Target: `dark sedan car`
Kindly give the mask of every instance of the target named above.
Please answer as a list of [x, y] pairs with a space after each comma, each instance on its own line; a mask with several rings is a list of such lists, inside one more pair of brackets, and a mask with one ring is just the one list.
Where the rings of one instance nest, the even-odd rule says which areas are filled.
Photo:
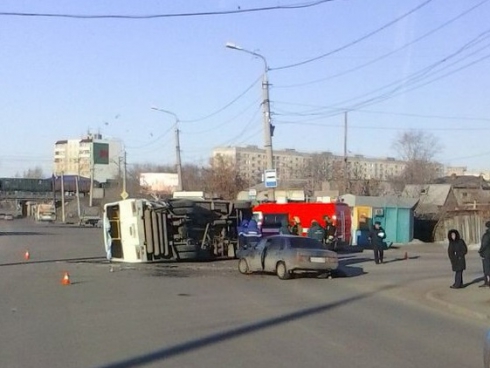
[[300, 273], [308, 272], [320, 274], [326, 274], [338, 268], [338, 257], [335, 252], [327, 250], [321, 242], [310, 238], [288, 235], [275, 235], [263, 239], [259, 242], [255, 246], [240, 250], [237, 255], [239, 259], [238, 268], [242, 274], [246, 274], [254, 272], [267, 272], [276, 273], [280, 279], [288, 279], [295, 273]]

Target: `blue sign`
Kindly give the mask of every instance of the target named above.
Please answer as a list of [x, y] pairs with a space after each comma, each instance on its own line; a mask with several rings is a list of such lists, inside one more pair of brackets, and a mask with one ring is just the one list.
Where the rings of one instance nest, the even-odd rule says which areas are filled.
[[277, 175], [276, 170], [265, 170], [264, 175], [264, 183], [266, 188], [276, 188], [277, 186]]

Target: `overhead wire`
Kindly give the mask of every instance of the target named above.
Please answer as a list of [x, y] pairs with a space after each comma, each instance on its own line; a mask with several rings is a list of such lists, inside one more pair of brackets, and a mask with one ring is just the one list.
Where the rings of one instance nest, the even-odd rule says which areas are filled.
[[[423, 87], [430, 84], [468, 68], [476, 64], [486, 60], [490, 57], [490, 53], [480, 58], [451, 71], [418, 85], [411, 88], [400, 91], [399, 92], [400, 88], [397, 89], [380, 96], [365, 101], [357, 104], [351, 108], [355, 110], [359, 107], [364, 107], [379, 103], [387, 100]], [[487, 45], [485, 48], [489, 47], [490, 45]]]
[[[489, 47], [490, 43], [456, 61], [445, 66], [437, 70], [433, 71], [434, 69], [459, 55], [468, 49], [475, 46], [489, 37], [490, 29], [483, 32], [471, 40], [451, 54], [437, 61], [426, 67], [411, 74], [407, 77], [396, 80], [376, 89], [337, 103], [330, 105], [329, 109], [337, 108], [339, 112], [323, 115], [326, 116], [335, 116], [346, 111], [353, 111], [357, 109], [375, 104], [381, 102], [412, 90], [420, 88], [428, 84], [441, 79], [462, 70], [486, 59], [486, 56], [454, 70], [423, 84], [404, 91], [397, 93], [400, 89], [405, 88], [411, 85], [429, 78], [438, 73], [454, 65], [463, 61]], [[346, 108], [346, 104], [361, 99], [390, 88], [396, 86], [394, 89], [352, 105]], [[344, 110], [340, 111], [341, 105]]]
[[398, 17], [378, 28], [357, 39], [335, 49], [328, 52], [312, 58], [303, 61], [282, 66], [278, 67], [271, 67], [270, 70], [273, 71], [282, 70], [296, 67], [304, 65], [324, 58], [332, 55], [360, 43], [365, 40], [381, 32], [390, 27], [414, 13], [431, 3], [434, 0], [425, 0], [425, 1], [409, 11]]
[[[355, 112], [358, 113], [374, 114], [398, 116], [403, 116], [417, 118], [445, 120], [454, 120], [477, 121], [482, 121], [489, 122], [490, 118], [469, 116], [457, 116], [426, 114], [410, 113], [364, 109], [356, 109]], [[306, 116], [319, 115], [325, 117], [325, 114], [318, 114], [310, 111], [315, 111], [330, 110], [328, 113], [336, 112], [335, 113], [344, 112], [350, 108], [346, 107], [332, 108], [328, 106], [315, 105], [280, 101], [273, 101], [277, 104], [292, 105], [316, 108], [313, 110], [309, 110], [305, 112], [292, 112], [280, 109], [276, 107], [275, 110], [275, 115], [282, 116]]]
[[25, 12], [0, 12], [0, 16], [31, 17], [61, 18], [78, 19], [82, 20], [91, 19], [108, 19], [131, 20], [143, 20], [165, 18], [187, 17], [208, 16], [227, 15], [248, 13], [281, 10], [288, 10], [301, 9], [313, 7], [327, 3], [341, 0], [319, 0], [288, 5], [281, 5], [243, 9], [239, 6], [237, 9], [220, 11], [201, 12], [179, 13], [154, 14], [142, 15], [120, 15], [116, 14], [96, 15], [72, 14], [53, 13]]
[[144, 144], [136, 146], [129, 146], [127, 145], [125, 146], [126, 148], [134, 150], [135, 149], [139, 149], [148, 148], [148, 146], [151, 146], [159, 141], [165, 137], [171, 130], [175, 128], [176, 124], [175, 123], [171, 126], [160, 135], [156, 138]]
[[181, 120], [181, 122], [186, 123], [190, 123], [202, 121], [217, 115], [218, 114], [226, 109], [232, 105], [241, 98], [255, 86], [258, 81], [262, 78], [262, 75], [255, 79], [254, 82], [241, 93], [231, 101], [219, 109], [211, 113], [200, 118], [184, 120]]
[[[227, 120], [219, 124], [208, 129], [203, 130], [199, 131], [186, 131], [182, 132], [187, 135], [191, 135], [207, 133], [213, 131], [222, 127], [229, 124], [241, 116], [260, 101], [262, 99], [260, 98], [254, 100], [251, 104], [247, 105], [246, 108], [241, 111], [236, 115], [230, 119]], [[259, 104], [259, 108], [260, 110], [260, 106]]]
[[306, 82], [287, 85], [275, 85], [274, 88], [292, 88], [305, 86], [323, 82], [346, 75], [364, 68], [385, 59], [430, 36], [453, 23], [462, 18], [486, 3], [490, 0], [483, 0], [475, 5], [454, 17], [443, 23], [439, 26], [429, 31], [409, 42], [393, 50], [367, 62], [357, 66], [335, 74], [322, 78]]
[[[278, 124], [306, 125], [310, 126], [333, 127], [343, 128], [345, 126], [342, 124], [326, 123], [310, 123], [311, 120], [305, 121], [283, 121], [279, 120], [275, 122]], [[435, 128], [425, 127], [419, 129], [426, 131], [490, 131], [490, 127], [481, 128], [463, 127], [447, 127]], [[406, 127], [381, 126], [377, 125], [363, 126], [350, 124], [348, 129], [358, 129], [381, 130], [406, 130]]]

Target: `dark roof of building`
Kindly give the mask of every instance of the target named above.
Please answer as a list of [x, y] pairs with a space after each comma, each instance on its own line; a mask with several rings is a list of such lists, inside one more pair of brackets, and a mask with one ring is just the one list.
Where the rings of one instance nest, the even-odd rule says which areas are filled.
[[434, 184], [448, 184], [452, 185], [456, 189], [490, 189], [490, 185], [483, 177], [479, 176], [475, 176], [467, 175], [461, 176], [451, 175], [453, 176], [448, 176], [436, 179]]

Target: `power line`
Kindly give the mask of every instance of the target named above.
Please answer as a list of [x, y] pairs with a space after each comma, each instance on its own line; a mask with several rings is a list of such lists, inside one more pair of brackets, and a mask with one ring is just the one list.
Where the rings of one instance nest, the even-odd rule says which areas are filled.
[[260, 75], [252, 84], [235, 98], [224, 106], [210, 114], [204, 116], [200, 118], [188, 120], [181, 120], [181, 122], [185, 123], [189, 123], [202, 121], [214, 116], [225, 110], [237, 101], [253, 88], [262, 77], [262, 75]]
[[[415, 118], [446, 120], [485, 121], [490, 121], [490, 118], [482, 117], [439, 115], [410, 113], [375, 110], [357, 109], [356, 108], [355, 113], [377, 114], [384, 115], [403, 116]], [[322, 114], [312, 113], [311, 111], [331, 110], [327, 114], [334, 112], [336, 113], [343, 112], [350, 109], [346, 107], [332, 108], [327, 106], [279, 101], [274, 101], [274, 104], [310, 107], [316, 109], [303, 112], [289, 112], [281, 109], [275, 108], [275, 111], [282, 111], [286, 113], [275, 113], [275, 115], [288, 116], [288, 115], [299, 116], [309, 116], [316, 115], [325, 117], [326, 113]]]
[[468, 159], [480, 157], [490, 155], [490, 151], [486, 151], [488, 152], [485, 152], [473, 155], [466, 156], [462, 156], [453, 158], [446, 159], [445, 161], [452, 161]]
[[203, 12], [181, 13], [153, 14], [147, 15], [119, 15], [115, 14], [103, 15], [64, 14], [48, 13], [7, 12], [0, 12], [0, 16], [31, 17], [62, 18], [79, 19], [83, 20], [92, 19], [109, 19], [132, 20], [143, 20], [165, 18], [188, 17], [206, 16], [227, 15], [269, 11], [301, 9], [313, 7], [326, 3], [341, 0], [320, 0], [316, 1], [289, 5], [282, 5], [244, 9], [239, 8], [234, 10]]
[[[258, 103], [261, 99], [262, 98], [259, 98], [255, 100], [239, 113], [230, 119], [223, 122], [211, 128], [205, 130], [197, 131], [187, 131], [183, 132], [184, 134], [189, 135], [200, 134], [209, 132], [221, 128], [221, 127], [230, 123], [237, 119], [237, 118], [241, 116], [252, 107]], [[257, 113], [255, 112], [254, 116]], [[260, 106], [259, 109], [260, 111]]]
[[176, 124], [174, 124], [171, 126], [159, 136], [153, 140], [150, 141], [145, 144], [140, 145], [136, 146], [130, 146], [126, 145], [126, 148], [131, 149], [138, 149], [148, 148], [148, 146], [150, 146], [156, 143], [163, 138], [174, 128]]
[[462, 18], [468, 14], [489, 1], [490, 0], [484, 0], [479, 3], [475, 5], [454, 17], [445, 22], [439, 26], [394, 50], [380, 56], [367, 62], [352, 68], [339, 73], [334, 74], [327, 77], [318, 79], [311, 81], [300, 83], [288, 85], [275, 85], [274, 88], [292, 88], [305, 86], [322, 82], [334, 79], [351, 73], [362, 69], [375, 63], [385, 59], [394, 54], [428, 37], [458, 20]]
[[367, 39], [388, 28], [424, 7], [434, 0], [426, 0], [413, 9], [406, 13], [402, 15], [387, 23], [381, 27], [359, 38], [340, 47], [328, 52], [318, 56], [299, 62], [279, 67], [271, 68], [269, 70], [281, 70], [300, 66], [322, 59], [326, 57], [344, 50], [361, 42]]
[[[321, 123], [311, 123], [310, 121], [319, 119], [310, 119], [312, 120], [294, 121], [276, 121], [277, 124], [307, 125], [308, 126], [332, 127], [336, 127], [341, 128], [345, 126], [343, 124]], [[431, 128], [425, 127], [419, 129], [426, 131], [490, 131], [490, 127], [480, 128], [462, 127], [452, 128], [448, 127], [436, 128]], [[349, 125], [349, 129], [358, 129], [381, 130], [406, 130], [406, 127], [380, 126], [372, 126], [374, 125], [369, 126]]]
[[[431, 71], [470, 48], [474, 46], [486, 38], [490, 30], [487, 30], [470, 41], [453, 53], [422, 69], [409, 75], [408, 78], [399, 79], [369, 92], [357, 96], [340, 102], [332, 106], [332, 107], [346, 104], [352, 101], [358, 100], [386, 89], [392, 86], [399, 85], [392, 90], [358, 103], [347, 109], [350, 110], [354, 110], [358, 108], [367, 106], [381, 102], [387, 99], [392, 98], [400, 94], [395, 93], [401, 89], [428, 78], [435, 74], [439, 73], [443, 70], [463, 61], [473, 55], [489, 47], [489, 44], [442, 68], [431, 73]], [[404, 93], [416, 89], [455, 73], [475, 64], [477, 62], [483, 61], [486, 57], [483, 58], [447, 73], [431, 81], [400, 93]], [[486, 37], [482, 36], [487, 35]]]
[[[489, 58], [490, 58], [490, 53], [480, 58], [451, 71], [436, 78], [434, 78], [424, 83], [402, 91], [395, 93], [399, 88], [393, 91], [386, 93], [375, 98], [370, 99], [363, 102], [359, 103], [353, 107], [354, 111], [357, 107], [363, 107], [373, 105], [398, 96], [423, 87], [433, 83], [448, 76], [452, 75], [460, 71], [468, 68]], [[489, 45], [484, 48], [489, 46]]]

